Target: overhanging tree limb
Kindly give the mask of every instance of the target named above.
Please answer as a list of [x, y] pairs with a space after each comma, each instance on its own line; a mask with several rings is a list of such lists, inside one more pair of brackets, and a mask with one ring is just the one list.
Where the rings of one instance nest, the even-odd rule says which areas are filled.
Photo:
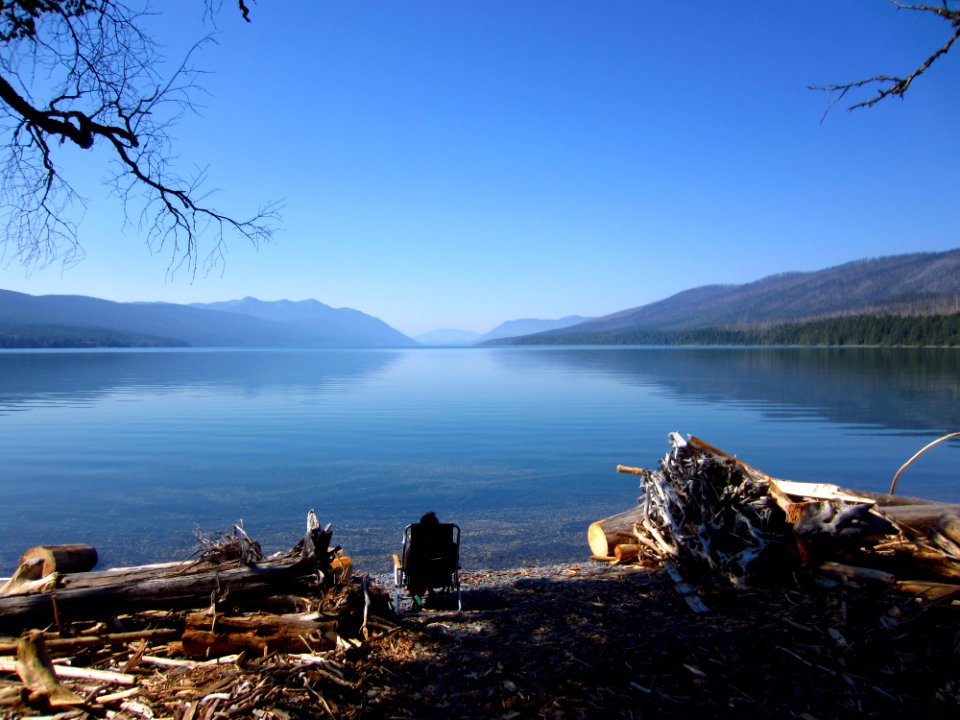
[[945, 55], [949, 52], [960, 36], [960, 5], [954, 0], [944, 0], [938, 5], [905, 3], [891, 0], [896, 9], [928, 13], [943, 19], [952, 26], [953, 32], [943, 45], [933, 52], [908, 75], [896, 76], [881, 74], [848, 83], [825, 85], [810, 85], [811, 89], [839, 93], [827, 111], [843, 99], [849, 92], [872, 86], [878, 86], [877, 93], [874, 97], [854, 103], [846, 109], [851, 110], [873, 106], [891, 96], [903, 97], [914, 81]]
[[[206, 204], [210, 194], [200, 192], [203, 173], [186, 180], [176, 170], [168, 129], [184, 111], [191, 110], [197, 72], [189, 63], [193, 50], [166, 81], [159, 75], [165, 61], [156, 42], [142, 28], [150, 6], [137, 0], [18, 0], [0, 3], [0, 135], [6, 139], [0, 150], [0, 258], [15, 259], [26, 266], [44, 265], [57, 259], [67, 262], [83, 255], [71, 209], [83, 203], [61, 172], [60, 147], [66, 143], [82, 150], [107, 153], [116, 163], [111, 183], [128, 219], [132, 208], [140, 207], [140, 221], [136, 224], [151, 250], [170, 253], [170, 270], [185, 267], [194, 274], [198, 266], [201, 239], [212, 229], [212, 243], [204, 247], [207, 263], [216, 264], [223, 258], [228, 235], [244, 238], [256, 245], [271, 239], [278, 207], [266, 206], [244, 220]], [[201, 0], [209, 17], [220, 8], [220, 0]], [[239, 11], [249, 23], [249, 9], [244, 0], [238, 0]]]

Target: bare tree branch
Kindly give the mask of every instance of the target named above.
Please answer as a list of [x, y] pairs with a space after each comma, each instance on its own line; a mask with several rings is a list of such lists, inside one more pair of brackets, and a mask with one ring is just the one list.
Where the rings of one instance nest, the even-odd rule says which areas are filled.
[[848, 83], [825, 85], [810, 85], [811, 89], [837, 93], [837, 97], [825, 111], [824, 116], [851, 91], [858, 90], [871, 86], [878, 86], [877, 93], [874, 97], [854, 103], [846, 109], [851, 110], [873, 106], [891, 96], [903, 97], [914, 81], [938, 60], [948, 53], [960, 36], [960, 4], [955, 0], [943, 0], [940, 5], [905, 3], [894, 0], [889, 1], [899, 10], [904, 10], [928, 13], [938, 17], [949, 23], [954, 30], [945, 43], [922, 62], [910, 74], [903, 76], [894, 76], [882, 74]]
[[[125, 0], [18, 0], [0, 3], [0, 134], [5, 136], [6, 163], [0, 166], [0, 261], [10, 257], [28, 267], [41, 266], [60, 259], [67, 263], [83, 256], [72, 208], [84, 203], [59, 171], [58, 150], [65, 142], [85, 151], [100, 150], [113, 158], [116, 170], [110, 184], [123, 205], [127, 224], [141, 231], [151, 251], [170, 253], [170, 269], [197, 271], [201, 237], [212, 235], [212, 246], [206, 249], [206, 265], [216, 265], [223, 259], [228, 236], [244, 238], [256, 246], [271, 239], [278, 216], [278, 206], [267, 206], [240, 220], [207, 204], [201, 188], [204, 172], [186, 180], [176, 172], [168, 130], [183, 112], [192, 111], [198, 72], [190, 63], [193, 51], [165, 81], [158, 73], [165, 63], [159, 46], [141, 28], [150, 6], [135, 9]], [[203, 0], [210, 16], [220, 7], [217, 0]], [[139, 222], [129, 223], [130, 209], [139, 207]], [[239, 0], [239, 11], [249, 23], [249, 7]]]

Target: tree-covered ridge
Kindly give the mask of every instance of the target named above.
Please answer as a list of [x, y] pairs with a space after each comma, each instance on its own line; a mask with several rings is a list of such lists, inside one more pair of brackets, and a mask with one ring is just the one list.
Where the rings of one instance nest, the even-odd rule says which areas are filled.
[[61, 325], [26, 325], [10, 323], [0, 323], [0, 348], [5, 349], [38, 348], [63, 348], [67, 349], [109, 347], [184, 347], [185, 343], [178, 340], [147, 335], [100, 328], [86, 328]]
[[960, 313], [919, 316], [894, 315], [890, 314], [843, 316], [800, 322], [741, 328], [710, 327], [688, 330], [630, 330], [603, 332], [568, 333], [562, 336], [536, 335], [510, 339], [488, 344], [571, 345], [595, 344], [608, 345], [686, 345], [785, 346], [905, 346], [960, 347]]

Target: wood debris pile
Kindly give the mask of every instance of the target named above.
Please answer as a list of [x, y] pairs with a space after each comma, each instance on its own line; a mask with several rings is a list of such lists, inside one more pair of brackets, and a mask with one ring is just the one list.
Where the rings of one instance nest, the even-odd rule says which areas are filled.
[[698, 439], [685, 440], [676, 432], [670, 436], [672, 448], [655, 471], [618, 466], [619, 471], [640, 475], [642, 491], [637, 507], [591, 524], [587, 537], [594, 555], [621, 562], [636, 558], [678, 566], [687, 579], [757, 586], [779, 584], [801, 570], [880, 585], [933, 599], [960, 597], [960, 506], [849, 490], [825, 483], [800, 483], [773, 478]]
[[217, 717], [293, 717], [340, 716], [342, 708], [358, 708], [357, 683], [343, 659], [369, 639], [397, 630], [387, 593], [354, 574], [350, 561], [339, 547], [331, 547], [332, 526], [322, 527], [311, 509], [304, 539], [287, 552], [264, 558], [261, 548], [238, 524], [231, 535], [201, 539], [201, 551], [190, 561], [89, 572], [97, 556], [89, 546], [53, 546], [28, 550], [14, 576], [0, 588], [0, 717], [56, 716], [65, 720], [72, 717], [177, 718], [196, 720]]

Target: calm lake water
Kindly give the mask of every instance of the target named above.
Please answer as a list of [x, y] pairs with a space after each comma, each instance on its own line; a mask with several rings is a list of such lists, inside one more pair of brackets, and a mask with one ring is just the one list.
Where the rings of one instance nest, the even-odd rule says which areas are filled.
[[[182, 351], [0, 352], [0, 575], [12, 571], [23, 549], [42, 543], [87, 542], [99, 548], [102, 566], [185, 558], [195, 549], [194, 531], [228, 531], [237, 520], [270, 551], [291, 547], [302, 535], [307, 510], [313, 507], [361, 569], [384, 572], [404, 526], [428, 510], [462, 526], [464, 565], [469, 568], [582, 560], [588, 555], [584, 531], [592, 520], [626, 509], [637, 500], [637, 477], [615, 473], [617, 463], [654, 468], [666, 450], [669, 430], [696, 435], [775, 476], [885, 491], [898, 467], [929, 440], [960, 428], [960, 352], [947, 350], [851, 349], [506, 348], [351, 351]], [[935, 447], [902, 476], [898, 492], [960, 502], [960, 443]]]

